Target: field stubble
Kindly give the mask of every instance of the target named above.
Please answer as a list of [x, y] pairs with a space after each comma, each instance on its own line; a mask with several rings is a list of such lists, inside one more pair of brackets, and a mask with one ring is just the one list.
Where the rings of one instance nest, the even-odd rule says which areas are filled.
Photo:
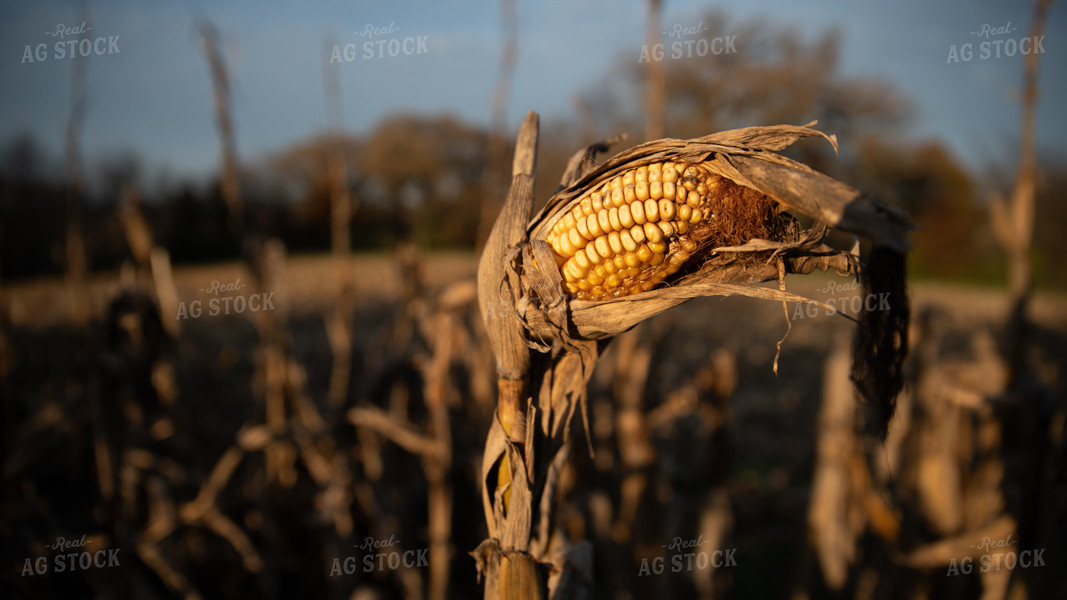
[[[726, 547], [738, 547], [748, 564], [762, 563], [757, 571], [788, 574], [772, 582], [747, 569], [725, 574], [726, 588], [783, 598], [794, 580], [803, 577], [796, 556], [805, 537], [805, 513], [815, 455], [816, 420], [823, 392], [823, 366], [835, 343], [848, 336], [853, 323], [822, 311], [795, 320], [783, 345], [777, 378], [771, 370], [777, 343], [787, 330], [787, 315], [797, 316], [797, 306], [743, 298], [707, 298], [691, 301], [640, 326], [637, 333], [653, 349], [652, 376], [644, 383], [643, 408], [650, 413], [662, 407], [683, 382], [696, 380], [702, 368], [725, 356], [732, 363], [736, 380], [728, 407], [730, 454], [724, 488], [730, 492], [733, 522]], [[205, 476], [249, 415], [257, 414], [249, 381], [254, 370], [255, 329], [247, 322], [251, 315], [209, 316], [205, 313], [198, 319], [183, 320], [176, 350], [178, 400], [193, 417], [175, 418], [175, 452], [186, 458], [191, 471]], [[31, 416], [36, 399], [60, 397], [64, 371], [83, 360], [69, 345], [72, 309], [66, 286], [57, 278], [6, 284], [3, 295], [12, 333], [16, 369], [23, 373], [7, 386], [17, 397], [5, 400], [7, 414]], [[317, 403], [324, 404], [331, 357], [322, 318], [334, 304], [334, 265], [328, 256], [294, 256], [287, 262], [283, 289], [275, 290], [274, 304], [286, 306], [294, 356], [306, 367], [308, 392]], [[388, 326], [400, 310], [395, 303], [405, 288], [392, 255], [353, 255], [355, 328], [354, 357], [363, 363], [366, 378], [405, 348], [394, 347], [395, 333]], [[912, 287], [913, 314], [931, 314], [965, 348], [968, 334], [984, 328], [996, 333], [1009, 309], [1009, 297], [1001, 291], [925, 282]], [[1063, 397], [1063, 361], [1067, 354], [1067, 299], [1061, 294], [1037, 294], [1030, 310], [1037, 327], [1035, 366]], [[423, 299], [431, 301], [449, 284], [474, 278], [478, 258], [467, 252], [428, 253], [419, 261]], [[210, 284], [253, 281], [241, 262], [175, 268], [174, 277], [179, 301], [208, 300]], [[453, 522], [474, 525], [481, 519], [473, 479], [477, 465], [459, 464], [453, 469], [457, 499]], [[612, 401], [611, 379], [627, 366], [616, 361], [617, 344], [611, 344], [601, 364], [590, 386], [591, 428], [596, 438], [597, 402]], [[477, 593], [470, 583], [473, 567], [464, 557], [483, 533], [471, 530], [452, 539], [452, 590], [461, 595]], [[619, 489], [595, 489], [620, 483], [604, 473], [577, 486], [572, 512], [596, 520], [588, 508], [604, 493], [618, 501]], [[820, 301], [851, 296], [854, 291], [828, 291], [827, 282], [848, 283], [846, 278], [811, 276], [786, 280], [788, 290]], [[457, 439], [456, 462], [476, 458], [487, 422], [454, 423], [453, 434], [474, 439]], [[89, 280], [92, 314], [101, 314], [120, 289], [113, 274], [98, 274]], [[606, 464], [617, 469], [619, 457], [590, 459], [584, 451], [584, 436], [579, 436], [574, 455], [578, 473]], [[66, 459], [47, 468], [54, 478], [35, 477], [45, 496], [67, 485], [60, 477]], [[597, 569], [597, 578], [618, 593], [635, 573], [617, 577]], [[88, 416], [79, 409], [54, 426], [68, 430], [83, 426]], [[44, 445], [36, 456], [52, 461], [62, 445]], [[404, 489], [389, 491], [382, 505], [404, 500]], [[485, 410], [450, 408], [485, 420]], [[612, 552], [600, 539], [597, 556]], [[368, 391], [365, 382], [355, 381], [354, 389]], [[379, 403], [381, 399], [357, 397], [353, 400]], [[408, 460], [401, 460], [403, 470], [415, 466]], [[626, 560], [608, 565], [626, 568]], [[27, 403], [14, 409], [9, 402]]]

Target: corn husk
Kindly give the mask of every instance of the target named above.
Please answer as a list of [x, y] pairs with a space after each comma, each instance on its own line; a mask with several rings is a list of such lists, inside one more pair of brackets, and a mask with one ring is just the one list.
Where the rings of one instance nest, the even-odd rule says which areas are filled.
[[[663, 139], [643, 144], [623, 152], [587, 172], [551, 198], [543, 209], [531, 220], [522, 246], [522, 261], [512, 264], [509, 273], [522, 271], [524, 289], [519, 290], [519, 309], [529, 309], [519, 313], [534, 339], [544, 339], [556, 333], [567, 339], [568, 324], [573, 323], [577, 338], [592, 339], [615, 336], [651, 316], [696, 297], [712, 295], [741, 295], [778, 301], [815, 302], [786, 292], [753, 285], [778, 278], [778, 267], [771, 261], [750, 265], [738, 260], [740, 255], [772, 252], [775, 259], [785, 261], [786, 272], [802, 274], [832, 268], [842, 272], [856, 273], [855, 257], [822, 244], [830, 229], [845, 230], [902, 254], [909, 250], [909, 221], [898, 211], [800, 163], [774, 153], [806, 137], [819, 137], [837, 148], [836, 138], [806, 126], [782, 126], [725, 131], [690, 140]], [[544, 240], [556, 220], [567, 213], [587, 191], [629, 169], [665, 160], [696, 164], [735, 183], [762, 192], [786, 209], [815, 219], [815, 226], [786, 240], [753, 239], [741, 246], [711, 248], [701, 270], [667, 287], [611, 300], [569, 302], [569, 310], [558, 309], [559, 295], [551, 296], [561, 279]]]

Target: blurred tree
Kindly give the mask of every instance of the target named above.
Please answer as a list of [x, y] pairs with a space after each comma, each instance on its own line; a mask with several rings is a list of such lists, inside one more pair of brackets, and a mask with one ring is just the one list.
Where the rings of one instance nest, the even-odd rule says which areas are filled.
[[473, 246], [477, 233], [481, 179], [486, 158], [486, 135], [483, 130], [469, 126], [450, 116], [427, 117], [400, 115], [383, 121], [367, 139], [359, 161], [366, 178], [366, 185], [359, 190], [368, 207], [386, 207], [391, 218], [388, 226], [392, 243], [412, 238], [422, 245], [456, 244]]
[[62, 218], [66, 194], [61, 179], [54, 176], [57, 169], [54, 160], [50, 160], [35, 139], [26, 133], [12, 138], [0, 152], [0, 262], [0, 271], [5, 279], [60, 272], [65, 259], [63, 254], [64, 224]]
[[[852, 153], [851, 141], [861, 132], [889, 136], [906, 122], [910, 109], [908, 101], [888, 84], [867, 77], [845, 77], [839, 71], [840, 33], [830, 29], [810, 39], [791, 25], [779, 25], [764, 19], [737, 20], [716, 9], [696, 20], [705, 26], [699, 35], [663, 38], [663, 65], [667, 88], [666, 135], [687, 138], [722, 130], [756, 125], [801, 124], [818, 119], [820, 129], [838, 135], [846, 158]], [[816, 143], [797, 146], [798, 157], [818, 169], [837, 175], [830, 167], [841, 160], [828, 161], [833, 151]], [[623, 80], [631, 97], [641, 93], [646, 66], [627, 55]], [[688, 55], [700, 40], [708, 42], [706, 56]], [[641, 122], [636, 114], [625, 117], [635, 124]], [[613, 91], [602, 87], [601, 94]], [[630, 131], [642, 131], [634, 125]]]
[[130, 186], [140, 189], [143, 184], [145, 170], [141, 158], [132, 151], [126, 151], [100, 159], [90, 176], [90, 182], [93, 193], [94, 199], [112, 207], [119, 202], [123, 189]]
[[[970, 276], [991, 257], [975, 251], [988, 229], [975, 203], [976, 190], [971, 176], [938, 141], [908, 139], [902, 135], [911, 111], [909, 100], [889, 84], [869, 77], [847, 77], [840, 72], [841, 33], [831, 30], [810, 36], [793, 27], [762, 19], [737, 20], [716, 9], [693, 21], [704, 26], [699, 34], [663, 37], [662, 63], [666, 84], [666, 136], [688, 138], [722, 130], [756, 125], [801, 124], [818, 119], [818, 129], [837, 136], [841, 148], [839, 157], [828, 144], [797, 144], [788, 154], [814, 168], [851, 183], [909, 211], [918, 224], [914, 262], [921, 273], [939, 276]], [[620, 58], [620, 66], [585, 96], [585, 102], [595, 107], [596, 129], [601, 136], [622, 130], [640, 132], [644, 121], [640, 102], [619, 102], [617, 98], [641, 98], [647, 66], [632, 52]], [[702, 40], [721, 53], [686, 54]], [[630, 138], [626, 146], [643, 140]]]
[[44, 153], [35, 138], [29, 133], [22, 133], [13, 137], [4, 148], [0, 154], [0, 173], [7, 182], [39, 178], [45, 168], [45, 160]]
[[328, 177], [327, 162], [331, 151], [341, 150], [347, 158], [350, 177], [349, 186], [355, 185], [359, 166], [356, 160], [363, 146], [357, 138], [330, 133], [326, 133], [292, 145], [267, 159], [261, 169], [270, 180], [277, 194], [285, 201], [296, 205], [290, 215], [304, 222], [325, 223], [330, 213], [330, 182]]
[[[361, 176], [361, 169], [357, 161], [363, 143], [357, 137], [328, 132], [294, 144], [262, 161], [252, 169], [254, 173], [246, 187], [259, 206], [256, 212], [261, 215], [271, 214], [277, 217], [263, 223], [264, 227], [284, 239], [288, 247], [294, 250], [322, 251], [330, 247], [330, 222], [333, 184], [328, 167], [332, 154], [339, 153], [345, 161], [348, 191], [351, 195]], [[266, 205], [274, 205], [268, 211]]]
[[199, 186], [188, 182], [173, 190], [163, 199], [159, 208], [150, 210], [148, 219], [157, 238], [157, 243], [169, 250], [173, 262], [208, 262], [236, 256], [236, 249], [226, 226], [226, 209], [218, 191], [218, 182], [216, 180]]
[[353, 220], [353, 242], [356, 247], [380, 247], [413, 238], [422, 245], [474, 245], [478, 221], [478, 195], [484, 168], [486, 135], [483, 130], [465, 124], [451, 116], [430, 117], [399, 115], [384, 120], [365, 138], [326, 133], [295, 144], [268, 158], [255, 168], [253, 179], [270, 182], [255, 188], [272, 194], [286, 205], [292, 221], [281, 226], [290, 228], [290, 234], [325, 249], [329, 238], [330, 186], [327, 157], [339, 146], [347, 159], [350, 191], [361, 202]]
[[986, 242], [992, 238], [984, 211], [975, 203], [976, 187], [969, 174], [940, 142], [890, 142], [871, 135], [861, 135], [857, 143], [858, 157], [852, 168], [854, 183], [871, 194], [903, 208], [916, 224], [912, 268], [917, 275], [939, 277], [982, 277], [981, 269], [997, 259], [996, 247]]
[[1063, 290], [1067, 288], [1067, 264], [1059, 258], [1067, 255], [1067, 237], [1062, 233], [1067, 220], [1067, 161], [1062, 156], [1054, 159], [1047, 159], [1039, 166], [1037, 182], [1036, 211], [1037, 218], [1034, 224], [1033, 256], [1034, 264], [1034, 281], [1038, 286]]

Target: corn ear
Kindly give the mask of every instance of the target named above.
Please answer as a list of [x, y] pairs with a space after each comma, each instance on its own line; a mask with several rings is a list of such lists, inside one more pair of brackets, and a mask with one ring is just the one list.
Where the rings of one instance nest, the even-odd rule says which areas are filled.
[[[831, 307], [784, 291], [784, 275], [832, 269], [863, 279], [868, 293], [889, 293], [891, 310], [861, 313], [856, 345], [853, 378], [862, 394], [882, 407], [883, 416], [892, 414], [893, 401], [902, 384], [901, 368], [907, 348], [908, 301], [904, 285], [905, 255], [910, 248], [908, 219], [900, 212], [847, 185], [776, 153], [804, 137], [821, 137], [837, 149], [836, 139], [808, 126], [755, 127], [723, 132], [689, 140], [663, 139], [636, 146], [574, 176], [530, 222], [522, 257], [512, 269], [519, 281], [517, 306], [531, 348], [574, 351], [581, 341], [610, 338], [663, 311], [697, 296], [740, 295], [786, 302], [809, 302], [835, 312]], [[845, 231], [872, 242], [867, 265], [856, 252], [834, 248], [824, 243], [831, 230]], [[809, 216], [815, 223], [805, 230], [792, 215]], [[776, 290], [754, 285], [776, 279], [782, 287]], [[554, 260], [531, 260], [548, 247]]]
[[[511, 595], [547, 599], [579, 570], [590, 580], [589, 561], [567, 559], [579, 555], [553, 517], [560, 470], [566, 460], [569, 427], [574, 414], [584, 414], [586, 387], [604, 340], [693, 297], [713, 295], [742, 295], [785, 302], [815, 302], [784, 290], [784, 275], [831, 269], [862, 275], [859, 253], [834, 249], [824, 242], [831, 228], [851, 232], [894, 254], [877, 260], [875, 271], [885, 282], [865, 281], [869, 289], [891, 289], [894, 314], [873, 325], [861, 351], [869, 354], [866, 390], [879, 388], [888, 409], [899, 388], [899, 368], [906, 350], [907, 300], [903, 290], [903, 255], [908, 249], [908, 221], [903, 215], [843, 184], [774, 153], [804, 137], [822, 137], [836, 147], [836, 139], [805, 126], [758, 127], [718, 133], [691, 140], [665, 139], [638, 145], [595, 167], [592, 159], [604, 144], [591, 146], [571, 159], [562, 187], [531, 220], [533, 156], [536, 151], [537, 117], [531, 112], [520, 132], [511, 189], [479, 263], [479, 300], [496, 359], [499, 378], [497, 417], [491, 425], [482, 464], [483, 500], [490, 537], [471, 553], [486, 582], [486, 599]], [[810, 216], [815, 224], [805, 230], [789, 211]], [[753, 285], [778, 279], [782, 290]], [[549, 355], [531, 360], [531, 350]]]
[[711, 243], [720, 246], [754, 237], [772, 235], [776, 225], [785, 226], [789, 223], [774, 210], [774, 203], [764, 195], [736, 184], [697, 165], [667, 161], [653, 163], [624, 171], [582, 196], [570, 210], [558, 215], [545, 240], [552, 248], [564, 279], [564, 289], [579, 300], [598, 300], [628, 296], [652, 289], [683, 268], [699, 249]]
[[[647, 318], [694, 297], [709, 295], [741, 295], [788, 302], [815, 302], [786, 292], [752, 285], [779, 278], [779, 260], [788, 274], [832, 269], [859, 275], [858, 257], [823, 244], [830, 229], [848, 231], [900, 253], [908, 252], [910, 222], [899, 212], [842, 183], [775, 153], [806, 137], [822, 137], [836, 149], [836, 139], [807, 126], [773, 126], [726, 131], [690, 140], [663, 139], [636, 146], [577, 176], [535, 215], [528, 228], [528, 245], [547, 244], [555, 255], [555, 264], [527, 260], [522, 268], [521, 319], [537, 345], [553, 339], [565, 346], [578, 339], [600, 339], [619, 334]], [[664, 175], [683, 182], [685, 205], [677, 201], [681, 194], [674, 180], [673, 217], [665, 222], [658, 202], [655, 221], [663, 239], [647, 228], [650, 205], [626, 203], [630, 184], [636, 202], [640, 180], [650, 180], [658, 164], [661, 194]], [[557, 297], [545, 297], [545, 280], [563, 279]], [[815, 225], [805, 231], [786, 211], [813, 217]], [[609, 231], [589, 229], [605, 209]], [[567, 299], [566, 311], [552, 311], [562, 297]], [[616, 203], [616, 186], [620, 189], [625, 212]], [[609, 250], [607, 258], [597, 248]]]

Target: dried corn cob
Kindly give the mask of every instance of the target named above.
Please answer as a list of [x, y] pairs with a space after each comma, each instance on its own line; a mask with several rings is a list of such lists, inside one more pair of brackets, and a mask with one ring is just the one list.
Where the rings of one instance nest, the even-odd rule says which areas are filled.
[[719, 218], [716, 212], [725, 196], [750, 204], [750, 211], [765, 221], [777, 213], [767, 209], [773, 204], [763, 195], [739, 186], [695, 164], [664, 162], [636, 167], [614, 177], [584, 196], [554, 224], [546, 239], [553, 249], [563, 276], [565, 288], [579, 299], [590, 300], [625, 296], [650, 290], [681, 269], [703, 243], [718, 234]]

